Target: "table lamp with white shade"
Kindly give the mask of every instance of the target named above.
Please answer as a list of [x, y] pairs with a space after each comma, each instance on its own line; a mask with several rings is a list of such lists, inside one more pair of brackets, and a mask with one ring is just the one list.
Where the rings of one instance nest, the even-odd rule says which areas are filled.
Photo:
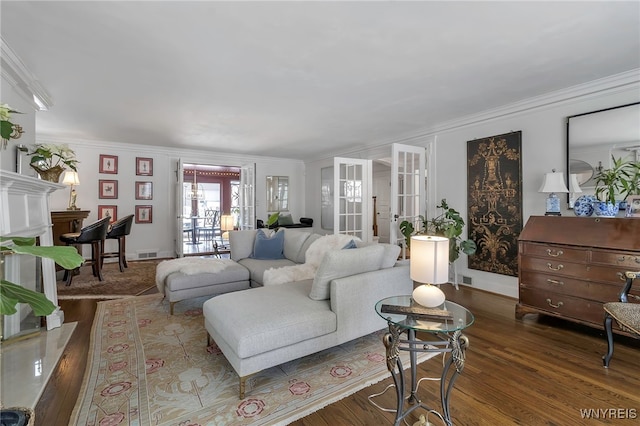
[[542, 184], [538, 192], [550, 194], [546, 200], [546, 210], [545, 215], [554, 215], [561, 216], [560, 201], [556, 194], [557, 193], [568, 193], [569, 191], [565, 183], [563, 172], [556, 173], [554, 168], [551, 173], [546, 173]]
[[423, 284], [415, 288], [412, 295], [414, 301], [423, 306], [430, 308], [439, 307], [445, 300], [445, 296], [441, 289], [432, 284], [440, 284], [448, 282], [449, 264], [449, 239], [444, 237], [423, 235], [411, 236], [411, 245], [410, 276], [412, 280]]
[[221, 230], [223, 233], [223, 239], [228, 240], [228, 231], [230, 231], [234, 229], [234, 219], [232, 215], [222, 215], [221, 218]]
[[575, 194], [578, 194], [583, 192], [579, 185], [578, 179], [578, 175], [576, 174], [570, 174], [569, 185], [569, 195], [570, 193], [569, 202], [569, 207], [572, 208], [574, 207], [575, 199]]
[[80, 185], [78, 174], [76, 171], [68, 170], [65, 173], [62, 183], [70, 186], [70, 192], [69, 205], [67, 210], [80, 210], [76, 205], [76, 201], [77, 195], [74, 186]]

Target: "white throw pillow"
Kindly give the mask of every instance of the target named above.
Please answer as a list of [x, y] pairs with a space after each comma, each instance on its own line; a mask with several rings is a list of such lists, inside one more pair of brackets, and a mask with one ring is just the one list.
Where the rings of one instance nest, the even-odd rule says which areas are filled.
[[380, 243], [381, 246], [384, 247], [384, 253], [382, 262], [381, 269], [389, 268], [395, 266], [396, 263], [401, 250], [401, 246], [385, 243]]
[[309, 297], [314, 300], [326, 300], [330, 298], [330, 282], [335, 279], [349, 276], [380, 269], [384, 254], [385, 249], [380, 245], [374, 245], [361, 248], [338, 250], [331, 251], [326, 253], [316, 272]]

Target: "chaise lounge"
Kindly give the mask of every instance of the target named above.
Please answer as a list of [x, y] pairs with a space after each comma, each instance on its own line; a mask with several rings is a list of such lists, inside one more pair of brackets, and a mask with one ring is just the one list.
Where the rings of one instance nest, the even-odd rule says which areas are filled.
[[[239, 397], [244, 399], [246, 378], [260, 371], [343, 343], [385, 328], [387, 323], [375, 313], [374, 306], [377, 301], [395, 295], [410, 294], [413, 288], [408, 266], [396, 264], [399, 247], [388, 244], [376, 244], [359, 247], [346, 235], [321, 236], [288, 229], [283, 231], [285, 240], [282, 259], [255, 259], [256, 231], [236, 231], [231, 234], [231, 258], [249, 269], [252, 285], [265, 285], [247, 290], [223, 294], [206, 301], [202, 306], [208, 337], [213, 339], [238, 374], [240, 382]], [[268, 264], [274, 261], [286, 267], [268, 270]], [[318, 248], [328, 244], [334, 247], [324, 253]], [[342, 249], [345, 245], [356, 248]]]

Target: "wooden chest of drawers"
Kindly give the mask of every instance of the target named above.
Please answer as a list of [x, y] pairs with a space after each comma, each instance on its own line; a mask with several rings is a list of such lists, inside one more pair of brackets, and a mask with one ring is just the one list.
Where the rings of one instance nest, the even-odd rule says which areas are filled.
[[[624, 272], [628, 270], [640, 271], [640, 219], [626, 218], [589, 218], [546, 216], [532, 216], [519, 236], [519, 302], [516, 306], [516, 317], [521, 318], [528, 313], [539, 313], [555, 316], [602, 329], [604, 314], [602, 304], [608, 301], [617, 301], [625, 279]], [[629, 300], [636, 303], [640, 302], [640, 286], [635, 285]]]

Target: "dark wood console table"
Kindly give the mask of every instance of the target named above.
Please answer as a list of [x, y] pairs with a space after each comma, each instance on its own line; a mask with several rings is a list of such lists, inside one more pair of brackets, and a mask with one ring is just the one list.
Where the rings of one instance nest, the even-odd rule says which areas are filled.
[[53, 226], [53, 241], [54, 245], [66, 245], [60, 241], [60, 236], [65, 233], [79, 232], [83, 226], [83, 222], [89, 215], [90, 211], [86, 210], [67, 210], [63, 211], [51, 211], [51, 218]]
[[[538, 313], [559, 317], [603, 330], [603, 303], [611, 301], [617, 301], [625, 281], [624, 273], [628, 270], [640, 271], [640, 219], [630, 218], [619, 218], [531, 216], [519, 237], [519, 302], [516, 306], [516, 317], [521, 318], [528, 313]], [[640, 293], [636, 290], [634, 295], [630, 294], [630, 301], [640, 303]], [[613, 328], [616, 333], [627, 334], [617, 329]]]

